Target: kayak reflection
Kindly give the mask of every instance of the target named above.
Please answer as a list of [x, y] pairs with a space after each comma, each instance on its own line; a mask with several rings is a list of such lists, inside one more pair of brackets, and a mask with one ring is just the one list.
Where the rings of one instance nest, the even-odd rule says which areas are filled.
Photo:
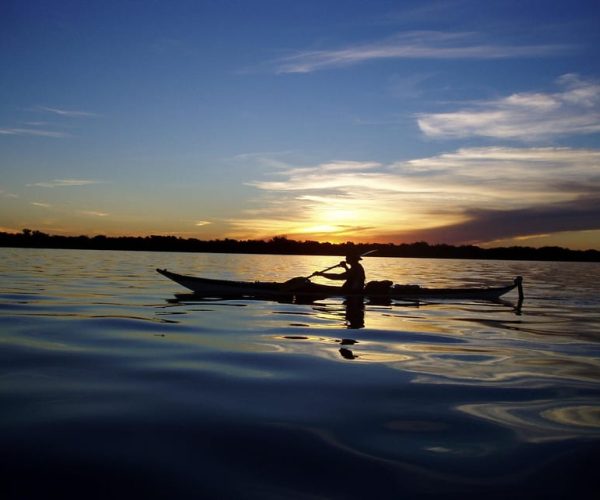
[[[165, 299], [169, 304], [196, 303], [221, 303], [233, 300], [249, 301], [263, 301], [281, 304], [289, 304], [309, 306], [321, 317], [343, 325], [348, 329], [365, 329], [365, 316], [366, 306], [403, 307], [419, 308], [425, 306], [438, 303], [434, 301], [407, 300], [400, 302], [384, 297], [376, 298], [365, 298], [365, 296], [348, 296], [341, 303], [337, 302], [335, 304], [324, 302], [330, 297], [324, 296], [317, 297], [295, 296], [287, 296], [276, 299], [271, 297], [266, 298], [252, 297], [247, 296], [209, 297], [197, 294], [191, 293], [187, 294], [177, 294], [171, 299]], [[516, 316], [521, 316], [523, 300], [520, 296], [516, 303], [501, 299], [483, 301], [481, 302], [500, 304], [512, 310]]]
[[311, 297], [309, 301], [306, 297], [295, 297], [290, 300], [276, 300], [252, 298], [244, 296], [236, 297], [227, 297], [227, 299], [206, 297], [196, 294], [176, 294], [174, 299], [166, 299], [169, 304], [178, 304], [192, 302], [216, 303], [225, 300], [229, 301], [233, 299], [242, 300], [267, 300], [281, 304], [287, 304], [306, 305], [313, 306], [313, 310], [330, 317], [333, 319], [343, 318], [343, 324], [349, 329], [360, 329], [365, 327], [365, 301], [363, 296], [351, 296], [346, 298], [342, 303], [343, 309], [338, 307], [333, 308], [328, 304], [323, 304], [319, 302], [328, 297]]

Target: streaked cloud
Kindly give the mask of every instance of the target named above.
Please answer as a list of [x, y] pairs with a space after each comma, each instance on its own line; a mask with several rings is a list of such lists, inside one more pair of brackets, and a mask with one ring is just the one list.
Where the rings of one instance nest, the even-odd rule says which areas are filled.
[[16, 193], [9, 192], [5, 190], [0, 188], [0, 197], [3, 198], [10, 198], [15, 199], [19, 198], [19, 195], [15, 194]]
[[435, 156], [387, 164], [372, 162], [341, 161], [301, 167], [289, 165], [287, 170], [271, 174], [276, 178], [251, 183], [263, 193], [254, 201], [255, 208], [248, 209], [241, 218], [229, 221], [237, 237], [280, 234], [326, 239], [350, 238], [365, 241], [413, 241], [421, 238], [433, 242], [464, 243], [565, 230], [570, 220], [576, 229], [600, 229], [600, 211], [596, 214], [596, 200], [600, 191], [600, 150], [564, 148], [489, 148], [466, 148]]
[[64, 138], [71, 137], [71, 135], [67, 133], [58, 131], [47, 130], [36, 128], [0, 128], [0, 135], [25, 136], [34, 136], [54, 138]]
[[[0, 128], [0, 135], [11, 136], [32, 136], [54, 138], [65, 138], [72, 137], [72, 134], [59, 130], [53, 130], [53, 125], [45, 121], [26, 121], [22, 122], [26, 127], [4, 127]], [[51, 114], [67, 118], [88, 117], [98, 116], [97, 114], [85, 111], [64, 109], [42, 106], [38, 106], [27, 110], [30, 111], [42, 112], [47, 114]]]
[[91, 185], [104, 183], [104, 181], [85, 179], [53, 179], [55, 180], [27, 184], [28, 187], [41, 187], [45, 188], [66, 187], [71, 187]]
[[31, 202], [31, 205], [42, 208], [51, 208], [52, 206], [52, 205], [47, 203], [41, 202]]
[[426, 136], [436, 138], [459, 138], [475, 136], [528, 141], [553, 138], [557, 136], [600, 133], [600, 82], [583, 79], [574, 74], [565, 74], [556, 81], [561, 90], [553, 93], [544, 93], [534, 92], [513, 94], [503, 98], [487, 101], [472, 103], [463, 109], [454, 112], [421, 114], [416, 117], [421, 130]]
[[375, 60], [394, 59], [493, 59], [527, 57], [538, 57], [558, 54], [573, 50], [573, 46], [562, 44], [517, 45], [489, 43], [476, 33], [455, 33], [435, 31], [410, 31], [370, 43], [354, 45], [336, 49], [303, 51], [279, 59], [276, 63], [278, 73], [307, 73], [325, 69], [348, 66]]
[[195, 226], [202, 227], [200, 226], [205, 226], [211, 224], [211, 222], [210, 221], [200, 220], [195, 222]]
[[414, 241], [433, 241], [451, 243], [478, 242], [491, 242], [508, 239], [521, 240], [525, 244], [528, 239], [537, 238], [559, 232], [600, 229], [600, 195], [588, 195], [560, 203], [536, 205], [516, 210], [494, 210], [479, 208], [472, 208], [465, 211], [466, 220], [460, 223], [441, 228], [411, 231], [404, 234], [405, 238]]
[[49, 113], [65, 117], [90, 117], [99, 116], [95, 113], [86, 111], [69, 109], [64, 109], [51, 107], [41, 106], [36, 106], [35, 110]]
[[96, 217], [106, 217], [110, 215], [109, 213], [99, 211], [95, 211], [83, 210], [79, 212], [84, 215]]

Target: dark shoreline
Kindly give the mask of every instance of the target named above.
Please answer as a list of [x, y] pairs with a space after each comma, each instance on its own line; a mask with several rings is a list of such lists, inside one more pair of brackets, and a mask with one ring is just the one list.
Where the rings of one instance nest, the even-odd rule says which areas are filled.
[[355, 243], [349, 242], [336, 244], [311, 241], [295, 241], [280, 236], [267, 241], [259, 240], [200, 240], [193, 238], [187, 239], [173, 236], [121, 237], [93, 236], [67, 236], [51, 235], [38, 231], [25, 230], [21, 233], [10, 233], [0, 232], [0, 247], [96, 250], [110, 250], [218, 253], [259, 254], [274, 255], [325, 255], [338, 256], [350, 253], [363, 253], [377, 249], [373, 256], [386, 257], [469, 259], [502, 260], [557, 261], [600, 262], [600, 250], [573, 250], [554, 246], [537, 248], [516, 246], [512, 247], [483, 248], [472, 245], [456, 246], [441, 244], [432, 245], [425, 242], [406, 244]]

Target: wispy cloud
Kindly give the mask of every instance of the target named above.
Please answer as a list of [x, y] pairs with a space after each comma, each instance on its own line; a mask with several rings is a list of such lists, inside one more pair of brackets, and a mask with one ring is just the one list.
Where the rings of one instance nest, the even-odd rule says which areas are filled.
[[41, 202], [31, 202], [31, 205], [42, 208], [51, 208], [52, 206], [52, 205], [47, 203]]
[[200, 220], [195, 222], [195, 226], [197, 226], [199, 227], [211, 224], [211, 222], [210, 221]]
[[0, 197], [5, 198], [10, 198], [14, 199], [19, 198], [19, 195], [16, 194], [11, 192], [5, 191], [5, 190], [0, 188]]
[[[20, 122], [27, 126], [5, 127], [0, 128], [0, 136], [31, 136], [53, 138], [67, 138], [73, 136], [69, 133], [59, 130], [53, 130], [54, 127], [47, 121], [37, 121], [23, 121]], [[85, 111], [64, 109], [42, 106], [38, 106], [33, 108], [29, 108], [28, 111], [43, 112], [43, 113], [56, 115], [67, 118], [88, 117], [98, 116], [97, 114]]]
[[531, 141], [566, 135], [600, 133], [600, 83], [583, 79], [573, 74], [568, 74], [558, 78], [557, 85], [562, 89], [554, 93], [544, 93], [534, 92], [513, 94], [503, 98], [470, 104], [465, 108], [455, 112], [423, 114], [417, 115], [417, 121], [421, 130], [426, 136], [436, 138], [455, 138], [475, 136]]
[[465, 212], [466, 220], [459, 223], [440, 228], [417, 230], [405, 232], [403, 238], [414, 241], [442, 241], [446, 243], [486, 243], [510, 239], [523, 241], [560, 232], [592, 230], [600, 229], [600, 196], [590, 196], [560, 203], [535, 206], [514, 210], [504, 210], [470, 209]]
[[517, 45], [488, 43], [475, 33], [454, 33], [435, 31], [412, 31], [398, 34], [392, 37], [369, 43], [350, 46], [336, 49], [304, 51], [286, 56], [276, 61], [277, 73], [307, 73], [330, 68], [349, 66], [373, 60], [394, 59], [492, 59], [547, 56], [574, 50], [572, 46], [552, 44], [530, 45]]
[[54, 138], [63, 138], [70, 137], [70, 134], [63, 132], [49, 130], [45, 130], [37, 128], [0, 128], [0, 135], [25, 136], [36, 136]]
[[98, 114], [86, 111], [69, 109], [65, 109], [43, 106], [36, 106], [35, 110], [49, 113], [65, 117], [91, 117], [98, 116]]
[[104, 183], [104, 181], [85, 179], [53, 179], [55, 180], [27, 184], [28, 187], [41, 187], [45, 188], [66, 187], [71, 187], [91, 185]]
[[283, 151], [274, 151], [250, 152], [237, 154], [227, 159], [228, 161], [232, 161], [238, 164], [243, 164], [252, 165], [252, 167], [281, 169], [286, 169], [288, 165], [285, 159], [295, 152], [288, 150]]
[[[600, 150], [563, 148], [495, 148], [467, 148], [435, 156], [388, 164], [347, 161], [300, 167], [292, 165], [272, 175], [273, 179], [253, 182], [262, 194], [255, 201], [255, 208], [247, 210], [243, 217], [230, 221], [236, 236], [243, 237], [283, 234], [332, 239], [344, 237], [366, 240], [408, 241], [427, 236], [429, 241], [460, 243], [500, 238], [503, 234], [524, 236], [566, 227], [565, 221], [576, 216], [575, 208], [579, 202], [586, 203], [586, 213], [592, 214], [595, 206], [592, 202], [600, 191]], [[581, 221], [572, 227], [580, 229], [600, 228], [600, 217], [594, 218], [581, 212]], [[495, 231], [476, 231], [493, 220], [497, 221]], [[507, 224], [512, 215], [523, 219], [523, 224]]]
[[98, 211], [81, 210], [83, 211], [79, 212], [84, 215], [95, 217], [106, 217], [110, 215], [109, 213]]

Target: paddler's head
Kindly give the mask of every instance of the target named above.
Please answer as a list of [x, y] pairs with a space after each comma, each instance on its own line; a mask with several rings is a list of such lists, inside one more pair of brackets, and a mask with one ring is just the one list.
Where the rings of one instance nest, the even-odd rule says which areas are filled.
[[345, 259], [348, 264], [355, 264], [362, 260], [361, 256], [357, 254], [348, 254]]

